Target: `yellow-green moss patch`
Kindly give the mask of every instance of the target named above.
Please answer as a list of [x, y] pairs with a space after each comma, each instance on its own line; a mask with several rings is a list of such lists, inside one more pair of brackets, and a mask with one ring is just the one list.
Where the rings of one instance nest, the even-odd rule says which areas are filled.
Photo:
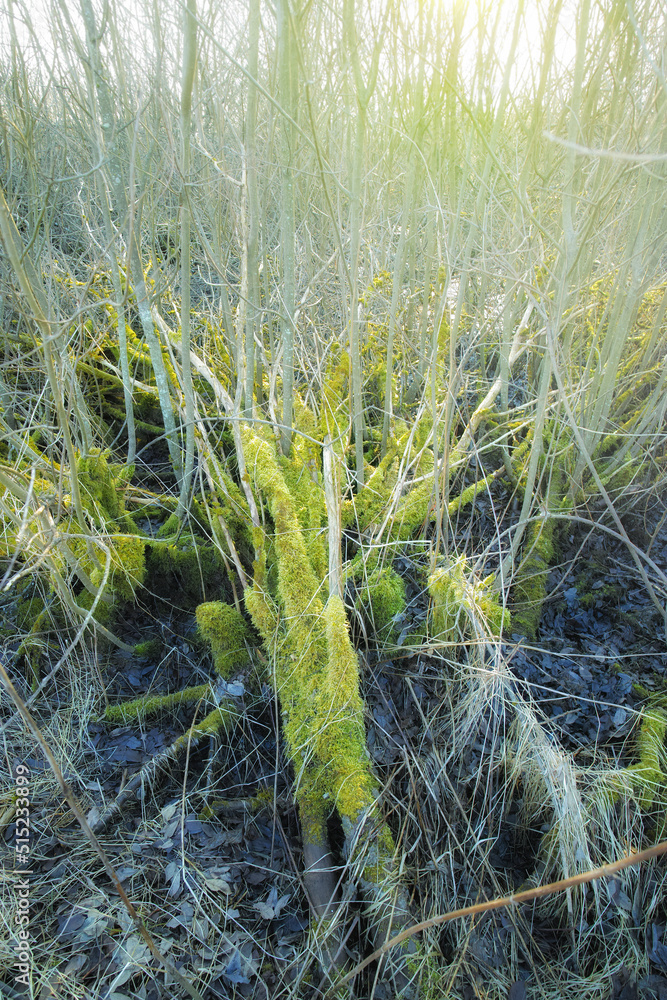
[[188, 604], [197, 603], [204, 597], [213, 596], [220, 591], [226, 572], [224, 561], [215, 546], [203, 539], [193, 535], [188, 531], [183, 531], [179, 538], [151, 541], [146, 546], [146, 557], [147, 575], [152, 587], [159, 591], [166, 586], [171, 587], [172, 595], [180, 603]]
[[249, 638], [248, 628], [242, 615], [233, 607], [223, 602], [207, 602], [199, 605], [196, 610], [197, 625], [202, 636], [210, 646], [216, 672], [224, 677], [228, 677], [234, 668], [244, 665], [248, 659], [246, 642]]
[[207, 696], [211, 689], [209, 684], [194, 686], [171, 694], [157, 696], [153, 695], [146, 695], [134, 700], [107, 707], [102, 717], [104, 721], [109, 723], [124, 724], [168, 712], [174, 712], [181, 704], [195, 702]]
[[391, 627], [393, 618], [405, 610], [406, 602], [405, 586], [401, 577], [389, 565], [381, 566], [377, 557], [364, 562], [361, 558], [355, 559], [350, 568], [350, 575], [358, 584], [358, 594], [355, 602], [358, 609], [363, 615], [369, 628], [373, 629], [378, 638], [391, 639]]

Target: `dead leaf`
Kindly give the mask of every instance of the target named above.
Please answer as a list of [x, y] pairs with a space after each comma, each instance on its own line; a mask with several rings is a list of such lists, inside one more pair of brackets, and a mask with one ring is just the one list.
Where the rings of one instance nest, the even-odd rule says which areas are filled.
[[213, 876], [204, 875], [204, 881], [208, 889], [215, 892], [216, 891], [227, 893], [231, 893], [231, 888], [228, 882], [221, 878]]

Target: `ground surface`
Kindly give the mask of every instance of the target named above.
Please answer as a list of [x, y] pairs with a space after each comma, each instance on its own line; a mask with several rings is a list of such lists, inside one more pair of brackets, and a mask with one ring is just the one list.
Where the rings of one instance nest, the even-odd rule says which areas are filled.
[[[299, 828], [277, 726], [278, 708], [260, 658], [232, 683], [240, 721], [229, 740], [200, 746], [146, 800], [128, 807], [100, 840], [163, 954], [196, 979], [205, 997], [317, 996], [306, 943], [309, 914], [302, 882]], [[455, 768], [442, 773], [452, 721], [451, 699], [466, 652], [408, 648], [406, 637], [425, 620], [428, 604], [420, 558], [406, 552], [393, 563], [407, 584], [408, 608], [397, 624], [398, 648], [385, 655], [352, 624], [362, 657], [369, 749], [384, 790], [383, 806], [405, 859], [415, 918], [517, 889], [534, 874], [542, 828], [523, 829], [521, 789], [505, 792], [498, 819], [482, 817], [479, 784], [500, 780], [488, 767], [484, 729]], [[667, 695], [664, 625], [646, 593], [623, 543], [607, 534], [574, 526], [562, 539], [558, 568], [553, 568], [538, 639], [531, 645], [515, 634], [507, 637], [502, 651], [524, 697], [532, 699], [552, 740], [580, 763], [626, 766], [634, 760], [633, 730], [647, 693]], [[31, 909], [35, 956], [49, 954], [52, 972], [35, 977], [35, 997], [151, 997], [174, 996], [134, 929], [116, 892], [57, 791], [38, 752], [23, 753], [33, 783]], [[434, 996], [539, 996], [544, 971], [562, 962], [570, 947], [563, 921], [530, 904], [510, 919], [501, 911], [468, 928], [465, 949], [450, 924], [431, 939], [448, 970]], [[213, 673], [209, 657], [196, 637], [193, 614], [144, 593], [135, 606], [126, 609], [116, 631], [129, 643], [159, 639], [151, 655], [142, 659], [116, 650], [98, 666], [110, 702], [199, 684]], [[113, 727], [99, 722], [82, 706], [85, 729], [60, 764], [86, 809], [104, 806], [142, 764], [184, 731], [193, 719], [191, 707], [141, 724]], [[585, 977], [600, 966], [605, 937], [616, 940], [619, 922], [634, 923], [636, 967], [610, 963], [605, 994], [618, 998], [667, 996], [667, 914], [661, 901], [653, 906], [649, 920], [638, 909], [661, 876], [659, 863], [634, 899], [612, 884], [605, 919], [596, 927], [579, 927], [601, 943], [575, 972]], [[630, 536], [667, 573], [667, 525], [662, 501], [656, 499], [624, 519]], [[482, 868], [453, 857], [453, 845], [473, 825], [487, 822], [488, 848]], [[367, 948], [353, 886], [342, 886], [349, 899], [349, 952], [358, 956]], [[470, 517], [468, 537], [482, 537], [489, 517], [488, 498], [480, 496]], [[265, 789], [270, 808], [256, 816], [234, 801], [252, 796]], [[370, 971], [357, 985], [358, 996], [389, 996]], [[8, 996], [27, 995], [6, 963], [0, 979]], [[214, 798], [228, 801], [222, 813], [202, 820], [201, 809]], [[15, 823], [4, 829], [4, 866], [10, 862]], [[80, 721], [74, 708], [67, 723], [73, 733]], [[6, 602], [6, 633], [11, 630], [12, 604]], [[49, 711], [45, 703], [35, 710], [44, 725]], [[48, 695], [55, 709], [60, 695], [57, 689]], [[334, 827], [331, 832], [334, 848], [342, 842]]]

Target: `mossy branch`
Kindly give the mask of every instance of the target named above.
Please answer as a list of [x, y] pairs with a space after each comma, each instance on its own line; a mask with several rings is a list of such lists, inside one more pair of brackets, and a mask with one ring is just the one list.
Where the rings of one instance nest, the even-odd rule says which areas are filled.
[[200, 722], [194, 724], [182, 735], [177, 738], [172, 744], [155, 755], [135, 773], [109, 806], [95, 819], [89, 822], [94, 833], [100, 833], [116, 818], [122, 814], [126, 805], [151, 791], [176, 764], [187, 747], [194, 748], [204, 739], [218, 734], [223, 728], [229, 738], [239, 718], [238, 710], [231, 699], [221, 703]]
[[[342, 821], [350, 865], [358, 871], [368, 900], [374, 933], [385, 934], [400, 924], [407, 912], [395, 866], [393, 838], [378, 809], [378, 789], [366, 747], [363, 704], [359, 689], [359, 662], [350, 641], [344, 606], [338, 593], [331, 594], [324, 608], [321, 596], [324, 578], [316, 572], [297, 516], [297, 506], [284, 475], [285, 462], [279, 463], [269, 443], [245, 430], [243, 438], [247, 466], [260, 497], [267, 504], [273, 524], [272, 542], [278, 569], [275, 596], [271, 595], [266, 562], [268, 539], [256, 530], [257, 555], [253, 588], [245, 593], [246, 604], [273, 660], [277, 689], [281, 702], [285, 738], [296, 776], [295, 797], [299, 807], [307, 865], [305, 881], [316, 912], [327, 917], [332, 911], [335, 884], [326, 833], [326, 819], [335, 807]], [[411, 977], [407, 964], [416, 946], [410, 945], [409, 954], [399, 954], [391, 975], [397, 993], [409, 996]], [[330, 957], [338, 953], [338, 948], [326, 948]]]

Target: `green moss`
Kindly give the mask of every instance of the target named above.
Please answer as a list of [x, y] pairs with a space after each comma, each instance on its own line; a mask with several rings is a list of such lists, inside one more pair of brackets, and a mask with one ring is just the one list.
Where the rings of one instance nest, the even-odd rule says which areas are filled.
[[161, 656], [163, 649], [163, 644], [162, 640], [156, 637], [135, 645], [134, 650], [134, 655], [141, 658], [156, 660]]
[[368, 579], [366, 586], [370, 608], [370, 614], [378, 632], [382, 632], [389, 627], [393, 618], [405, 610], [406, 603], [405, 586], [401, 577], [390, 567], [377, 567]]
[[[246, 591], [246, 604], [266, 642], [282, 710], [284, 738], [295, 775], [295, 793], [305, 843], [315, 846], [327, 844], [327, 819], [334, 808], [338, 813], [353, 858], [361, 869], [361, 882], [379, 912], [387, 915], [390, 929], [398, 888], [393, 838], [378, 809], [378, 790], [366, 746], [363, 704], [359, 689], [359, 664], [350, 640], [343, 602], [333, 594], [323, 608], [321, 595], [325, 569], [319, 569], [304, 538], [296, 503], [271, 446], [245, 430], [244, 445], [247, 467], [260, 501], [268, 507], [273, 531], [255, 530], [255, 543], [261, 548], [256, 559], [253, 588]], [[266, 561], [268, 552], [277, 565], [277, 576], [274, 580]], [[385, 595], [390, 603], [397, 595]]]
[[152, 589], [162, 593], [166, 588], [177, 603], [191, 606], [207, 596], [212, 596], [221, 591], [226, 572], [224, 562], [216, 547], [185, 529], [177, 540], [162, 540], [150, 542], [146, 545], [147, 577]]
[[[356, 496], [342, 504], [341, 517], [343, 526], [354, 524], [358, 531], [364, 532], [384, 521], [398, 478], [399, 470], [407, 457], [412, 463], [411, 474], [417, 478], [428, 475], [433, 470], [433, 452], [423, 448], [430, 426], [423, 420], [412, 432], [405, 430], [389, 442], [387, 453], [375, 469], [369, 468], [365, 485]], [[391, 541], [406, 541], [412, 539], [428, 521], [433, 511], [433, 483], [430, 477], [409, 489], [399, 502], [393, 518], [386, 531], [386, 538]]]
[[247, 610], [256, 628], [265, 643], [270, 645], [272, 636], [276, 635], [280, 622], [279, 609], [269, 594], [254, 585], [244, 591], [244, 602]]
[[163, 713], [173, 713], [181, 704], [196, 702], [204, 698], [209, 694], [211, 689], [209, 683], [184, 689], [171, 694], [157, 696], [153, 695], [146, 695], [136, 699], [116, 705], [108, 706], [102, 717], [103, 721], [116, 724], [127, 724], [128, 722], [140, 720]]
[[238, 811], [241, 805], [250, 815], [256, 815], [266, 810], [272, 811], [274, 807], [274, 794], [273, 789], [259, 789], [253, 796], [241, 799], [212, 799], [198, 815], [199, 821], [209, 821], [220, 813], [225, 813], [231, 810]]
[[513, 610], [514, 631], [525, 635], [533, 642], [536, 638], [546, 592], [546, 578], [555, 553], [554, 540], [555, 523], [551, 518], [533, 523], [526, 533], [525, 553], [512, 587], [511, 595]]
[[408, 633], [401, 645], [401, 648], [405, 650], [413, 649], [418, 652], [424, 645], [428, 643], [428, 629], [425, 627], [421, 627], [412, 632]]
[[579, 580], [577, 580], [576, 588], [579, 595], [579, 602], [583, 608], [587, 608], [594, 607], [602, 602], [609, 603], [616, 603], [621, 589], [619, 585], [615, 584], [606, 584], [594, 590], [584, 588]]
[[363, 558], [357, 556], [350, 568], [350, 576], [360, 583], [355, 605], [362, 612], [369, 628], [372, 628], [378, 638], [390, 638], [393, 618], [404, 611], [406, 604], [405, 586], [403, 580], [389, 565], [383, 566], [379, 564], [379, 556], [371, 557], [364, 563]]
[[[395, 878], [393, 861], [396, 849], [393, 837], [387, 825], [383, 823], [380, 828], [376, 842], [369, 854], [368, 860], [362, 872], [362, 881], [388, 889]], [[375, 813], [376, 821], [380, 822], [380, 817]]]
[[[134, 599], [137, 588], [143, 585], [145, 574], [145, 540], [132, 519], [125, 510], [124, 493], [135, 467], [115, 465], [109, 462], [108, 453], [93, 448], [87, 456], [78, 458], [75, 473], [78, 479], [83, 507], [100, 533], [92, 536], [74, 522], [70, 523], [67, 545], [71, 554], [67, 559], [63, 551], [54, 551], [55, 567], [66, 577], [73, 569], [87, 585], [100, 588], [105, 580], [106, 592], [98, 603], [95, 612], [95, 619], [105, 626], [110, 625], [113, 615], [112, 606], [115, 601], [130, 601]], [[79, 606], [87, 610], [92, 606], [94, 597], [85, 590], [77, 599]]]
[[[155, 423], [140, 419], [135, 416], [135, 428], [138, 433], [141, 433], [148, 437], [156, 437], [161, 436], [164, 432], [163, 427]], [[105, 416], [122, 422], [126, 421], [126, 412], [124, 407], [105, 404], [103, 408]], [[155, 395], [157, 399], [157, 389]]]
[[371, 473], [364, 486], [354, 498], [346, 501], [342, 504], [341, 516], [343, 526], [355, 525], [359, 531], [365, 531], [378, 520], [389, 501], [391, 492], [396, 484], [400, 458], [396, 442], [392, 441], [384, 458]]
[[465, 557], [461, 557], [450, 566], [435, 571], [429, 579], [429, 591], [432, 602], [430, 612], [430, 632], [433, 638], [446, 643], [455, 643], [461, 641], [463, 629], [459, 628], [459, 623], [466, 597], [464, 570], [466, 564]]
[[223, 469], [217, 468], [215, 478], [216, 499], [208, 504], [209, 517], [215, 531], [217, 525], [218, 517], [222, 517], [240, 553], [247, 553], [250, 559], [252, 550], [251, 527], [252, 523], [246, 499], [238, 486]]
[[278, 461], [286, 485], [292, 497], [296, 516], [304, 538], [308, 557], [317, 576], [321, 578], [326, 574], [328, 566], [328, 554], [326, 544], [326, 508], [323, 488], [318, 479], [319, 456], [311, 441], [296, 436], [290, 459], [281, 457]]
[[324, 609], [320, 598], [321, 580], [311, 562], [297, 514], [296, 505], [270, 445], [246, 431], [245, 447], [247, 463], [261, 496], [266, 499], [273, 522], [274, 553], [278, 566], [276, 595], [267, 594], [266, 547], [259, 532], [255, 541], [263, 547], [255, 566], [254, 588], [246, 594], [246, 603], [272, 657], [282, 709], [285, 738], [297, 781], [296, 794], [305, 836], [315, 840], [324, 836], [324, 820], [335, 806], [346, 823], [353, 824], [363, 811], [375, 808], [376, 786], [367, 754], [357, 658], [351, 644], [343, 604], [339, 598], [331, 597]]
[[200, 722], [192, 726], [189, 730], [176, 740], [174, 745], [175, 749], [186, 746], [188, 742], [197, 743], [202, 737], [216, 736], [222, 729], [230, 731], [235, 723], [235, 716], [233, 710], [229, 707], [223, 705], [215, 709]]
[[421, 1000], [450, 1000], [451, 994], [448, 987], [447, 978], [443, 975], [443, 971], [437, 958], [433, 953], [429, 953], [422, 962], [421, 969], [420, 994]]
[[398, 505], [391, 529], [389, 537], [396, 540], [407, 541], [422, 534], [428, 524], [435, 516], [434, 491], [433, 479], [429, 477], [407, 492]]
[[[571, 501], [564, 496], [565, 470], [564, 462], [558, 461], [552, 469], [545, 501], [546, 516], [531, 523], [527, 530], [522, 560], [512, 585], [511, 597], [513, 608], [512, 614], [515, 632], [526, 635], [532, 642], [536, 639], [547, 587], [547, 575], [556, 555], [557, 547], [558, 520], [549, 516], [551, 512], [561, 512], [571, 509]], [[550, 437], [545, 430], [545, 441]]]
[[253, 473], [258, 489], [267, 496], [274, 525], [274, 542], [278, 566], [278, 596], [286, 614], [295, 621], [294, 628], [301, 628], [300, 618], [304, 619], [304, 627], [308, 628], [314, 616], [321, 614], [322, 604], [316, 596], [322, 583], [317, 577], [309, 557], [293, 499], [272, 449], [267, 442], [252, 435], [246, 443], [246, 460]]
[[368, 761], [363, 713], [363, 704], [359, 691], [359, 667], [356, 653], [351, 645], [344, 605], [339, 597], [331, 595], [323, 612], [327, 654], [327, 664], [318, 693], [318, 708], [314, 734], [314, 747], [316, 755], [326, 768], [328, 790], [333, 797], [341, 815], [356, 817], [361, 810], [368, 808], [375, 802], [376, 786]]
[[46, 636], [52, 627], [51, 610], [40, 597], [34, 597], [28, 600], [20, 600], [17, 605], [17, 627], [26, 632], [17, 650], [17, 657], [23, 657], [25, 663], [27, 677], [34, 691], [39, 682], [41, 671], [41, 657], [47, 646]]
[[[608, 471], [603, 468], [600, 480], [607, 491], [612, 494], [621, 493], [646, 472], [645, 456], [640, 457], [632, 460], [627, 460], [620, 466], [612, 469]], [[636, 502], [636, 494], [632, 499]]]
[[658, 827], [664, 828], [667, 823], [667, 752], [665, 748], [665, 738], [667, 734], [667, 712], [662, 709], [652, 709], [644, 713], [637, 731], [636, 743], [639, 759], [637, 763], [609, 774], [599, 791], [600, 803], [605, 809], [612, 808], [621, 796], [631, 795], [645, 813], [652, 813]]
[[450, 516], [463, 507], [474, 501], [478, 493], [489, 488], [491, 481], [491, 477], [485, 477], [472, 484], [451, 500], [448, 505], [448, 512]]
[[637, 736], [638, 763], [628, 768], [626, 772], [631, 778], [634, 791], [641, 807], [648, 812], [657, 803], [664, 810], [667, 805], [665, 793], [667, 762], [667, 756], [665, 750], [665, 737], [667, 733], [667, 714], [662, 710], [653, 709], [643, 715]]
[[177, 534], [180, 526], [180, 521], [176, 513], [172, 513], [163, 524], [162, 524], [157, 533], [157, 537], [161, 539], [170, 537]]
[[[136, 589], [144, 584], [146, 570], [145, 557], [145, 539], [135, 536], [114, 535], [109, 541], [109, 546], [111, 558], [111, 569], [109, 577], [109, 585], [113, 594], [124, 600], [130, 601], [134, 600]], [[103, 573], [95, 568], [90, 574], [92, 582], [97, 585], [101, 584]]]
[[16, 624], [21, 630], [28, 631], [32, 630], [43, 614], [45, 607], [44, 600], [40, 597], [34, 597], [27, 600], [22, 599], [17, 602], [16, 619]]
[[457, 643], [470, 634], [475, 635], [474, 622], [480, 622], [488, 634], [497, 637], [510, 627], [510, 616], [508, 611], [502, 608], [490, 591], [491, 579], [481, 580], [474, 577], [468, 568], [465, 556], [460, 556], [447, 566], [436, 569], [429, 579], [429, 592], [432, 599], [429, 630], [432, 637], [442, 642]]
[[125, 516], [124, 491], [134, 472], [134, 466], [122, 466], [109, 463], [109, 453], [92, 448], [87, 457], [80, 457], [77, 463], [76, 473], [84, 506], [95, 519], [100, 527], [107, 528], [109, 520], [119, 525]]
[[[79, 565], [95, 587], [101, 586], [104, 579], [106, 564], [109, 559], [109, 570], [106, 583], [110, 599], [119, 598], [124, 601], [134, 600], [136, 589], [144, 584], [146, 570], [145, 561], [145, 540], [137, 535], [114, 534], [101, 539], [78, 537], [70, 540], [69, 546]], [[96, 561], [92, 559], [91, 550], [95, 553]]]
[[329, 435], [338, 456], [342, 457], [349, 441], [349, 395], [350, 361], [348, 353], [335, 343], [329, 353], [321, 391], [321, 405], [320, 436]]
[[[115, 617], [116, 609], [112, 599], [103, 597], [99, 599], [95, 608], [94, 619], [107, 628], [112, 626]], [[79, 607], [86, 611], [90, 610], [96, 598], [89, 592], [85, 590], [78, 595], [76, 600]]]
[[249, 638], [248, 628], [242, 615], [233, 607], [222, 602], [210, 602], [199, 605], [196, 610], [196, 618], [199, 631], [211, 648], [216, 672], [224, 677], [228, 677], [234, 668], [244, 665], [248, 660], [246, 642]]

